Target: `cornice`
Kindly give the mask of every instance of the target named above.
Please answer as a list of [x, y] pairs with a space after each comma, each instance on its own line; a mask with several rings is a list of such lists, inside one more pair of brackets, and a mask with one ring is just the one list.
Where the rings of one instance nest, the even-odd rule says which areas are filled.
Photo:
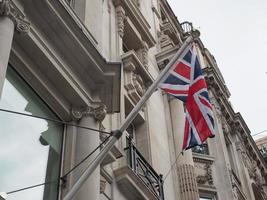
[[177, 18], [174, 14], [167, 1], [160, 1], [160, 4], [161, 10], [164, 14], [167, 19], [167, 22], [162, 22], [161, 27], [162, 32], [170, 36], [170, 37], [176, 45], [180, 45], [182, 42], [183, 30]]
[[182, 35], [183, 34], [183, 30], [181, 25], [176, 16], [171, 8], [169, 4], [166, 0], [161, 0], [160, 3], [165, 10], [166, 12], [167, 10], [168, 16], [169, 16], [171, 20], [174, 25], [174, 26], [177, 30], [177, 34], [178, 33]]
[[193, 153], [193, 161], [195, 162], [207, 164], [205, 163], [210, 164], [214, 163], [215, 158], [213, 156], [200, 154], [196, 153]]
[[230, 131], [231, 134], [238, 134], [240, 140], [244, 145], [252, 160], [255, 160], [260, 170], [263, 177], [266, 177], [267, 171], [267, 167], [263, 158], [250, 134], [250, 131], [245, 121], [240, 113], [235, 113], [228, 99], [230, 95], [225, 85], [222, 81], [218, 76], [214, 68], [208, 67], [204, 69], [205, 78], [209, 89], [214, 95], [214, 97], [218, 103], [220, 107], [222, 118], [224, 118], [226, 123], [227, 123], [231, 130]]

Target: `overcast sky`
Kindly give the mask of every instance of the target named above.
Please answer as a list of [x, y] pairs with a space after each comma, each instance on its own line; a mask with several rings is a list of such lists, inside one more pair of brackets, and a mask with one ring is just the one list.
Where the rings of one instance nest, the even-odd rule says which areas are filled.
[[[187, 21], [193, 22], [194, 27], [201, 31], [201, 38], [204, 44], [214, 56], [226, 82], [226, 84], [231, 93], [230, 100], [235, 111], [241, 113], [251, 131], [252, 135], [267, 129], [267, 63], [265, 60], [267, 57], [267, 0], [188, 0], [184, 1], [180, 0], [168, 0], [168, 1], [177, 17], [180, 22]], [[262, 134], [267, 135], [267, 132]]]

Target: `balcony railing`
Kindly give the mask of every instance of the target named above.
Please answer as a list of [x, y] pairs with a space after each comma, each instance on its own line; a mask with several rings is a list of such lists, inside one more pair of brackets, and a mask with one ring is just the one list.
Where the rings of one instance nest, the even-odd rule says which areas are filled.
[[193, 29], [193, 26], [191, 22], [186, 21], [182, 23], [181, 24], [182, 28], [185, 34], [186, 34], [190, 33]]
[[136, 148], [133, 143], [131, 139], [127, 138], [128, 142], [128, 147], [124, 149], [127, 153], [127, 158], [129, 167], [133, 170], [133, 171], [143, 182], [159, 200], [164, 200], [163, 185], [162, 175], [158, 175], [155, 171], [141, 154]]

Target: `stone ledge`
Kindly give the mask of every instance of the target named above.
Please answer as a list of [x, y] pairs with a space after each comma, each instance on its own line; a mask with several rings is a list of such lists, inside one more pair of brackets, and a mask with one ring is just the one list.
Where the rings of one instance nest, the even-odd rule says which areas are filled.
[[116, 181], [121, 191], [128, 200], [159, 200], [144, 183], [133, 171], [132, 169], [127, 166], [124, 166], [114, 171]]

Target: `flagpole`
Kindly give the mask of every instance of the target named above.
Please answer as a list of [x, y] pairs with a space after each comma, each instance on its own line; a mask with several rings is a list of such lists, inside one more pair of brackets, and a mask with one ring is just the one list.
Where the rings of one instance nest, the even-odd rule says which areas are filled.
[[122, 135], [122, 134], [131, 123], [137, 115], [145, 103], [155, 90], [158, 86], [158, 84], [168, 75], [167, 71], [168, 72], [175, 62], [179, 59], [181, 55], [189, 46], [194, 40], [194, 39], [198, 38], [200, 34], [199, 31], [195, 30], [191, 32], [191, 33], [184, 42], [177, 52], [173, 57], [171, 60], [148, 89], [139, 101], [125, 119], [122, 123], [120, 127], [116, 130], [112, 132], [112, 137], [102, 149], [95, 159], [91, 162], [87, 169], [85, 170], [81, 176], [72, 187], [65, 197], [64, 196], [63, 200], [71, 200], [78, 191], [82, 186], [86, 180], [87, 180], [97, 167], [103, 161], [105, 157], [114, 145]]

